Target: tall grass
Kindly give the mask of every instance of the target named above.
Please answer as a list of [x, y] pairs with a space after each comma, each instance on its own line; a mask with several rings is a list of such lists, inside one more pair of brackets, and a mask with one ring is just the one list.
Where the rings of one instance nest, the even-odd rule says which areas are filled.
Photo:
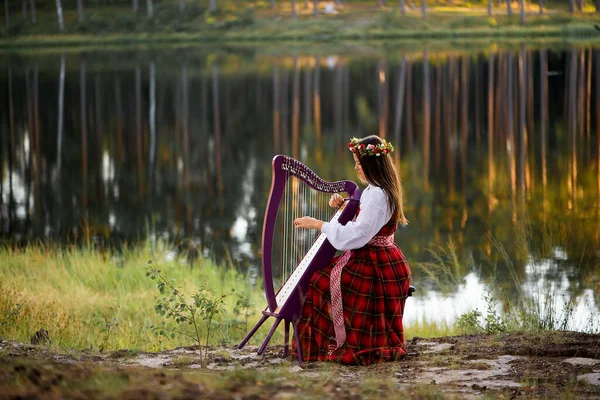
[[[483, 298], [487, 306], [486, 310], [474, 309], [460, 316], [450, 327], [452, 331], [462, 333], [480, 332], [573, 330], [594, 333], [600, 332], [600, 314], [592, 297], [593, 290], [584, 287], [570, 288], [573, 282], [565, 282], [565, 277], [575, 271], [589, 270], [590, 264], [584, 267], [584, 259], [594, 257], [586, 253], [598, 247], [593, 238], [597, 236], [585, 231], [587, 224], [571, 220], [535, 224], [526, 217], [515, 221], [512, 232], [504, 241], [490, 233], [488, 238], [494, 250], [489, 261], [494, 264], [493, 271], [484, 279], [489, 294]], [[430, 250], [431, 260], [414, 264], [413, 270], [422, 270], [438, 290], [445, 294], [451, 293], [461, 286], [465, 276], [476, 266], [471, 258], [465, 259], [453, 240], [449, 239], [447, 246], [437, 246]], [[588, 278], [579, 276], [580, 282], [575, 279], [575, 285], [579, 285], [582, 280], [589, 282], [595, 272], [589, 271]], [[587, 320], [583, 322], [577, 314], [583, 308], [587, 308]]]
[[[0, 248], [0, 316], [8, 315], [19, 303], [21, 308], [17, 316], [0, 328], [0, 337], [27, 342], [32, 334], [42, 327], [48, 331], [53, 344], [67, 348], [104, 348], [108, 349], [133, 348], [144, 350], [154, 350], [192, 344], [189, 339], [179, 336], [163, 338], [154, 336], [151, 326], [157, 326], [165, 320], [154, 312], [155, 297], [159, 294], [154, 282], [146, 276], [146, 261], [151, 260], [162, 268], [188, 295], [194, 293], [201, 282], [205, 282], [215, 295], [235, 290], [248, 295], [255, 310], [250, 322], [254, 323], [264, 305], [261, 282], [254, 286], [244, 276], [233, 268], [221, 268], [208, 260], [200, 260], [193, 269], [178, 260], [167, 261], [168, 249], [164, 246], [154, 249], [149, 246], [127, 250], [121, 254], [106, 253], [87, 248], [75, 248], [61, 249], [48, 246], [33, 245], [24, 249], [16, 250], [8, 248]], [[214, 342], [235, 342], [245, 334], [245, 322], [231, 312], [227, 312], [220, 321], [223, 328], [213, 338]], [[233, 311], [237, 298], [234, 294], [227, 299], [227, 311]]]
[[[47, 245], [31, 245], [23, 249], [0, 248], [0, 321], [7, 320], [4, 324], [0, 323], [0, 337], [25, 342], [40, 328], [47, 330], [53, 346], [64, 350], [71, 349], [114, 350], [127, 348], [154, 351], [195, 344], [189, 337], [178, 335], [173, 337], [155, 336], [152, 326], [158, 326], [166, 320], [153, 310], [158, 294], [155, 282], [146, 276], [147, 261], [151, 260], [176, 281], [189, 296], [195, 292], [203, 281], [216, 296], [235, 289], [236, 293], [226, 299], [226, 311], [219, 319], [219, 324], [211, 340], [212, 344], [233, 345], [239, 343], [260, 316], [266, 302], [261, 281], [251, 280], [231, 266], [220, 266], [208, 259], [200, 259], [192, 269], [184, 260], [170, 259], [168, 247], [163, 244], [156, 248], [148, 244], [141, 247], [128, 249], [121, 253], [101, 252], [88, 247], [80, 248], [60, 248]], [[454, 333], [452, 327], [445, 323], [424, 320], [407, 326], [405, 338], [440, 336]], [[241, 315], [234, 312], [237, 295], [242, 293], [248, 295], [251, 304], [250, 317], [245, 310]], [[268, 320], [253, 337], [249, 344], [260, 344], [273, 322]], [[280, 344], [283, 340], [283, 333], [278, 331], [269, 343]], [[21, 307], [14, 316], [15, 307]], [[203, 336], [206, 327], [201, 326]]]
[[[567, 249], [572, 248], [575, 241], [581, 254], [574, 254], [578, 258], [570, 268], [577, 269], [583, 268], [582, 263], [586, 256], [586, 249], [597, 247], [592, 241], [593, 235], [584, 233], [574, 237], [574, 230], [586, 231], [585, 223], [582, 227], [573, 225], [573, 221], [553, 222], [543, 224], [537, 228], [541, 231], [536, 235], [533, 224], [527, 217], [514, 223], [513, 253], [517, 256], [510, 257], [505, 245], [494, 237], [490, 238], [501, 257], [513, 282], [512, 289], [514, 293], [503, 293], [507, 311], [505, 318], [514, 329], [539, 331], [558, 330], [577, 330], [593, 333], [600, 332], [600, 312], [592, 312], [584, 326], [575, 322], [576, 312], [579, 305], [592, 306], [585, 297], [585, 290], [566, 290], [565, 283], [555, 279], [548, 278], [560, 268], [560, 263], [566, 264], [567, 258]], [[525, 260], [525, 267], [527, 274], [520, 272], [514, 260], [519, 258]], [[561, 268], [569, 268], [568, 264]]]

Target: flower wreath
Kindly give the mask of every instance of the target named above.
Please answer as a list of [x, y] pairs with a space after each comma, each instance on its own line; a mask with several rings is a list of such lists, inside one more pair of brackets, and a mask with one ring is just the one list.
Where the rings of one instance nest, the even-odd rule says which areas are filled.
[[356, 138], [352, 138], [348, 144], [349, 150], [361, 158], [365, 156], [379, 156], [383, 154], [388, 154], [394, 151], [394, 146], [390, 143], [383, 139], [383, 143], [379, 144], [370, 144], [366, 145], [358, 142], [360, 140]]

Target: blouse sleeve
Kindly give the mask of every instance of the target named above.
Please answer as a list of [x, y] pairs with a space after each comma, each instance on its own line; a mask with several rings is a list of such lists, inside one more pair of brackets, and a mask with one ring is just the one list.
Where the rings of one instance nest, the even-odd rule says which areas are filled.
[[360, 248], [367, 244], [386, 223], [390, 220], [391, 216], [387, 201], [387, 196], [381, 188], [377, 187], [371, 187], [370, 190], [365, 190], [360, 201], [360, 212], [357, 218], [353, 221], [348, 222], [346, 225], [342, 225], [338, 222], [325, 222], [321, 229], [334, 248], [338, 250], [348, 250]]

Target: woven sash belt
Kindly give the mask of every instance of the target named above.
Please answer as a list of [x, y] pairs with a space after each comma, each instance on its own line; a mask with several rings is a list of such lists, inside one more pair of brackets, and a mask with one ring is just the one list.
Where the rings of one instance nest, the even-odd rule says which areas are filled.
[[[350, 258], [352, 251], [348, 250], [341, 255], [332, 270], [330, 278], [330, 286], [332, 306], [332, 318], [334, 323], [336, 346], [330, 346], [329, 354], [341, 347], [345, 343], [346, 337], [346, 333], [344, 323], [343, 308], [341, 290], [341, 275], [343, 268]], [[374, 236], [367, 244], [368, 246], [381, 247], [388, 247], [394, 245], [394, 235], [388, 236]]]

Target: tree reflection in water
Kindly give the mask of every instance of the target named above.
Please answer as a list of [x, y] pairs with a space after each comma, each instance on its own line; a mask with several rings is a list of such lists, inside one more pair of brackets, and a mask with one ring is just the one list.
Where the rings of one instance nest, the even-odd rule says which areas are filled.
[[[404, 180], [409, 227], [399, 231], [396, 238], [413, 266], [414, 279], [423, 296], [411, 300], [420, 307], [408, 308], [408, 319], [416, 318], [439, 301], [448, 303], [455, 314], [460, 313], [456, 301], [463, 296], [480, 302], [482, 287], [498, 296], [519, 294], [531, 297], [535, 285], [585, 299], [593, 310], [600, 304], [598, 266], [600, 240], [600, 49], [574, 48], [560, 52], [523, 48], [466, 54], [423, 51], [369, 55], [358, 54], [271, 56], [249, 53], [214, 54], [201, 48], [129, 53], [125, 51], [3, 56], [0, 101], [2, 186], [1, 233], [3, 241], [23, 244], [39, 239], [60, 243], [91, 243], [102, 248], [163, 238], [182, 248], [191, 246], [218, 260], [227, 255], [240, 269], [259, 268], [262, 220], [271, 180], [271, 159], [278, 152], [295, 156], [327, 180], [355, 179], [350, 155], [345, 150], [346, 139], [377, 132], [393, 141], [398, 151], [394, 154]], [[439, 297], [439, 288], [423, 272], [419, 264], [431, 261], [430, 248], [446, 245], [451, 238], [456, 243], [463, 287], [453, 286], [450, 297]]]

